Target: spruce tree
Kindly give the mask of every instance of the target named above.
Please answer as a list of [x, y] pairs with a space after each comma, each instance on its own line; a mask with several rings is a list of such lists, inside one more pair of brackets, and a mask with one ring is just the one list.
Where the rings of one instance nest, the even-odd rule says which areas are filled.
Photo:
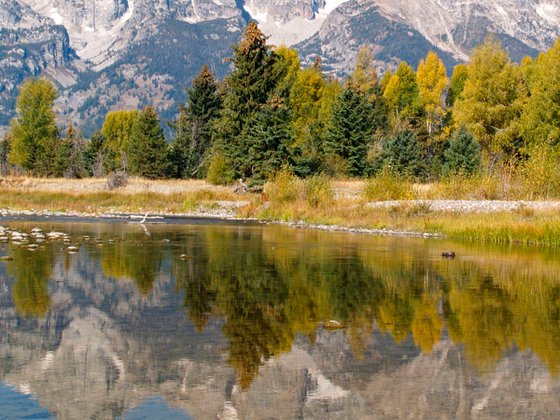
[[106, 175], [105, 169], [103, 163], [104, 153], [103, 148], [105, 141], [104, 136], [97, 129], [87, 143], [84, 152], [84, 163], [87, 173], [91, 176], [97, 176], [95, 177]]
[[246, 141], [249, 145], [249, 153], [246, 163], [248, 168], [243, 168], [244, 173], [249, 173], [253, 181], [257, 183], [263, 183], [269, 179], [271, 175], [290, 163], [292, 152], [292, 145], [294, 141], [294, 136], [292, 130], [292, 116], [290, 110], [280, 102], [273, 99], [270, 104], [263, 107], [255, 116], [248, 128], [246, 136]]
[[447, 149], [444, 153], [444, 163], [442, 168], [442, 172], [444, 176], [452, 174], [472, 175], [479, 169], [481, 161], [481, 153], [480, 146], [471, 133], [467, 130], [465, 126], [461, 126], [454, 134]]
[[147, 105], [138, 115], [138, 117], [134, 124], [127, 150], [128, 168], [131, 174], [152, 179], [162, 178], [167, 176], [168, 166], [168, 147], [161, 127], [159, 122], [159, 118], [153, 107]]
[[0, 140], [0, 176], [5, 176], [9, 173], [10, 166], [8, 158], [10, 149], [10, 138], [7, 136]]
[[382, 164], [391, 172], [395, 174], [406, 178], [415, 177], [422, 175], [425, 165], [421, 146], [417, 140], [416, 134], [411, 130], [404, 130], [395, 136], [386, 140], [384, 144], [382, 158]]
[[193, 81], [192, 87], [187, 90], [188, 100], [186, 107], [181, 107], [179, 117], [176, 123], [177, 134], [172, 147], [171, 157], [173, 161], [175, 176], [182, 178], [202, 177], [206, 175], [202, 168], [210, 149], [212, 124], [219, 114], [221, 107], [221, 100], [214, 75], [205, 64], [198, 75]]
[[68, 161], [64, 175], [67, 178], [82, 178], [88, 175], [85, 166], [84, 154], [85, 150], [85, 143], [81, 131], [75, 129], [69, 120], [67, 128], [65, 141], [65, 146], [67, 150], [65, 153], [68, 159]]
[[235, 177], [246, 177], [250, 176], [246, 162], [250, 147], [242, 133], [246, 132], [246, 124], [253, 119], [254, 115], [269, 99], [279, 83], [285, 75], [280, 73], [276, 64], [278, 57], [266, 43], [267, 38], [259, 29], [255, 22], [251, 22], [246, 28], [239, 43], [235, 45], [232, 60], [235, 69], [226, 80], [227, 89], [224, 100], [224, 106], [220, 117], [215, 126], [214, 135], [217, 141], [217, 147], [227, 161], [230, 167], [229, 172]]
[[375, 128], [372, 123], [374, 118], [372, 105], [365, 94], [359, 92], [352, 88], [346, 88], [338, 98], [333, 107], [331, 119], [328, 126], [324, 146], [324, 152], [328, 155], [335, 155], [344, 160], [347, 174], [353, 176], [363, 176], [366, 169], [368, 148], [372, 144]]

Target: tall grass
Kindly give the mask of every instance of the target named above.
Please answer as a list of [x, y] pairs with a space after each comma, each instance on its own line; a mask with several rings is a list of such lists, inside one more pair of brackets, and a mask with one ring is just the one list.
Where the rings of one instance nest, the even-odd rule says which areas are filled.
[[383, 169], [378, 175], [367, 180], [363, 193], [363, 197], [368, 201], [381, 201], [404, 200], [408, 200], [415, 199], [416, 197], [412, 182], [385, 169]]

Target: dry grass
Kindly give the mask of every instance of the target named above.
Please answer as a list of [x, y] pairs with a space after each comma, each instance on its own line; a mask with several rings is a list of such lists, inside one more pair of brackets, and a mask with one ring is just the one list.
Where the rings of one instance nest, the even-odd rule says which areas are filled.
[[94, 214], [112, 212], [144, 212], [149, 211], [171, 213], [181, 213], [193, 211], [202, 206], [210, 207], [215, 202], [243, 202], [252, 198], [246, 195], [234, 194], [231, 188], [213, 186], [203, 181], [154, 181], [135, 178], [131, 178], [126, 187], [109, 191], [105, 179], [94, 179], [76, 180], [15, 177], [0, 179], [0, 208], [15, 210], [42, 210]]
[[[105, 179], [65, 180], [22, 178], [5, 178], [0, 180], [0, 208], [15, 210], [56, 211], [93, 214], [117, 212], [145, 212], [149, 210], [162, 213], [182, 213], [212, 208], [222, 202], [233, 202], [232, 207], [240, 217], [255, 217], [264, 220], [301, 221], [311, 224], [323, 224], [351, 227], [436, 233], [471, 241], [507, 244], [527, 244], [543, 246], [560, 246], [560, 215], [553, 212], [539, 211], [524, 207], [512, 212], [495, 213], [490, 217], [486, 214], [449, 213], [432, 211], [429, 206], [405, 201], [388, 208], [374, 208], [368, 206], [363, 191], [369, 183], [362, 181], [333, 181], [319, 177], [304, 181], [284, 173], [266, 186], [264, 196], [247, 194], [235, 194], [230, 187], [213, 186], [203, 181], [151, 181], [133, 178], [125, 188], [108, 192]], [[440, 193], [445, 190], [438, 184], [427, 186], [414, 186], [415, 196], [426, 196], [444, 198], [465, 198]], [[476, 195], [479, 199], [494, 188], [484, 184]]]
[[[105, 192], [109, 191], [106, 178], [69, 179], [18, 177], [6, 177], [0, 179], [0, 189], [5, 190], [53, 192], [85, 194], [93, 192]], [[119, 193], [131, 194], [142, 193], [152, 193], [168, 195], [210, 190], [216, 193], [225, 194], [231, 193], [231, 188], [224, 186], [216, 186], [202, 180], [150, 180], [134, 177], [130, 177], [126, 186], [118, 190]]]

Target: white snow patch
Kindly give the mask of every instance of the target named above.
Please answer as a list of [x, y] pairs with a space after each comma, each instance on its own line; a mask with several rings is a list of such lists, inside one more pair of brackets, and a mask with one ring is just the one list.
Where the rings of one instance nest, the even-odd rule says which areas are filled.
[[539, 16], [548, 22], [554, 25], [560, 25], [560, 15], [558, 6], [554, 4], [548, 3], [542, 3], [536, 5], [536, 11]]
[[285, 23], [273, 21], [270, 20], [267, 12], [254, 7], [253, 2], [247, 2], [244, 6], [245, 11], [254, 19], [258, 22], [262, 31], [266, 34], [270, 36], [270, 43], [277, 45], [284, 45], [291, 46], [310, 38], [318, 32], [329, 15], [337, 8], [350, 0], [326, 0], [325, 8], [319, 9], [314, 19], [307, 19], [303, 17], [297, 17]]
[[324, 8], [322, 10], [323, 13], [329, 14], [341, 5], [350, 0], [326, 0], [326, 4]]
[[243, 8], [251, 17], [259, 23], [262, 24], [266, 24], [268, 21], [268, 13], [264, 11], [261, 11], [253, 6], [252, 2], [249, 4], [244, 4]]
[[49, 16], [52, 20], [53, 19], [56, 24], [59, 25], [63, 24], [64, 20], [62, 16], [58, 13], [58, 9], [56, 8], [52, 8], [50, 11]]

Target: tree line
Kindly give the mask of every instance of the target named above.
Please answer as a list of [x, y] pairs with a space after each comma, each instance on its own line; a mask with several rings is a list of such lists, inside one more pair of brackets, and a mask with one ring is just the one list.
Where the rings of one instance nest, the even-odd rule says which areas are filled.
[[378, 75], [372, 50], [365, 46], [359, 51], [352, 74], [344, 80], [325, 75], [319, 58], [311, 66], [302, 67], [297, 51], [283, 46], [276, 48], [267, 44], [267, 38], [253, 21], [245, 29], [230, 58], [232, 72], [219, 81], [205, 65], [187, 90], [187, 102], [180, 107], [176, 120], [169, 123], [174, 134], [168, 142], [153, 106], [131, 111], [109, 112], [101, 129], [85, 141], [79, 129], [69, 122], [64, 134], [59, 133], [53, 108], [57, 89], [46, 79], [31, 79], [23, 84], [17, 102], [17, 114], [4, 141], [0, 142], [0, 171], [19, 170], [35, 176], [63, 176], [70, 177], [103, 176], [118, 170], [148, 178], [206, 178], [214, 183], [228, 183], [240, 178], [262, 184], [280, 169], [287, 169], [301, 177], [321, 173], [331, 176], [366, 177], [386, 170], [396, 176], [420, 180], [432, 180], [454, 174], [469, 175], [501, 168], [524, 168], [542, 162], [557, 165], [560, 134], [560, 42], [534, 60], [528, 57], [519, 64], [513, 62], [497, 40], [491, 37], [474, 50], [469, 63], [456, 65], [449, 80], [448, 71], [436, 53], [430, 52], [415, 69], [403, 61], [394, 71]]

